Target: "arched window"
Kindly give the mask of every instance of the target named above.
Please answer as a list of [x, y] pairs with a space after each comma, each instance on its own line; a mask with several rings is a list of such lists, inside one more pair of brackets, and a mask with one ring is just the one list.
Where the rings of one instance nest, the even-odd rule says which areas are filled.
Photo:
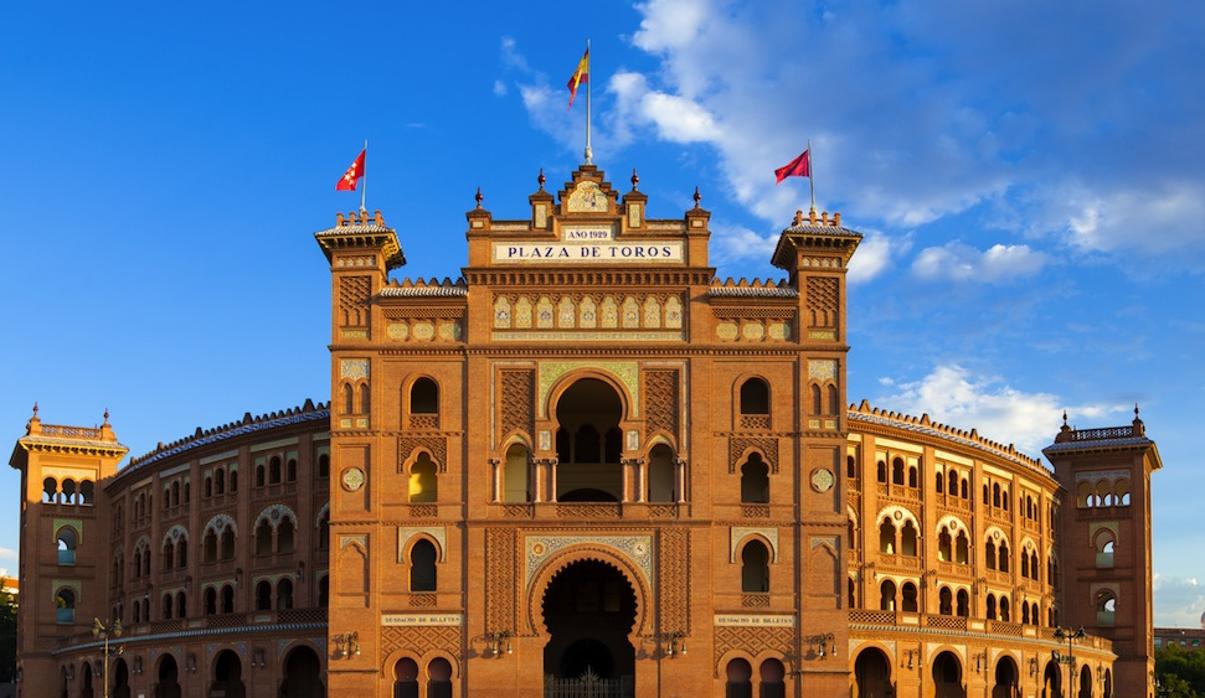
[[896, 553], [896, 529], [890, 518], [885, 516], [882, 520], [879, 527], [880, 547], [880, 553], [892, 555]]
[[60, 503], [73, 505], [77, 503], [76, 483], [71, 479], [65, 479], [62, 483], [62, 489], [60, 499]]
[[952, 496], [958, 495], [958, 472], [950, 469], [948, 477], [948, 493]]
[[892, 483], [898, 485], [903, 485], [905, 481], [905, 468], [903, 458], [895, 457], [892, 462]]
[[261, 580], [256, 584], [255, 591], [255, 610], [260, 611], [267, 611], [272, 609], [272, 601], [271, 597], [272, 591], [272, 584], [267, 580]]
[[1023, 550], [1020, 556], [1020, 573], [1023, 578], [1029, 578], [1030, 574], [1029, 565], [1029, 556]]
[[419, 377], [412, 385], [410, 391], [410, 414], [439, 414], [439, 391], [437, 383], [429, 377]]
[[221, 596], [221, 613], [233, 613], [235, 610], [235, 599], [234, 590], [231, 585], [226, 585], [222, 587]]
[[944, 485], [945, 479], [943, 473], [937, 472], [935, 475], [935, 490], [938, 494], [942, 494], [944, 490]]
[[232, 527], [227, 526], [223, 532], [221, 538], [221, 560], [230, 560], [234, 559], [235, 549], [235, 534]]
[[998, 604], [1000, 620], [1004, 622], [1010, 622], [1010, 604], [1008, 598], [1002, 594], [999, 599], [999, 604]]
[[985, 563], [988, 569], [998, 569], [997, 561], [996, 548], [995, 544], [990, 537], [985, 544]]
[[958, 535], [955, 542], [955, 562], [965, 565], [969, 563], [969, 539], [964, 531], [959, 531]]
[[276, 592], [276, 610], [289, 610], [293, 608], [293, 583], [288, 577], [280, 579], [277, 583]]
[[817, 384], [812, 384], [811, 389], [813, 404], [813, 414], [819, 415], [824, 414], [821, 393], [821, 389]]
[[781, 661], [774, 658], [763, 660], [759, 668], [760, 680], [760, 693], [759, 698], [785, 698], [785, 667]]
[[211, 529], [205, 532], [203, 543], [203, 562], [210, 563], [216, 562], [217, 558], [218, 538], [216, 531]]
[[666, 445], [660, 444], [651, 449], [649, 456], [648, 479], [647, 487], [648, 499], [651, 502], [676, 502], [676, 477], [673, 451]]
[[285, 476], [285, 480], [288, 482], [295, 482], [297, 478], [297, 462], [296, 458], [290, 458], [286, 461]]
[[992, 507], [1001, 507], [1001, 487], [997, 484], [992, 484]]
[[359, 402], [360, 414], [368, 414], [370, 411], [370, 393], [368, 383], [362, 383], [359, 387]]
[[204, 611], [206, 615], [215, 615], [218, 613], [217, 600], [217, 593], [214, 587], [207, 587], [204, 592]]
[[916, 466], [910, 466], [908, 469], [908, 486], [914, 489], [919, 487], [918, 470]]
[[917, 548], [918, 532], [913, 522], [910, 520], [906, 521], [901, 531], [901, 540], [900, 551], [903, 556], [916, 557], [918, 552]]
[[961, 483], [961, 498], [969, 501], [970, 499], [969, 490], [970, 492], [970, 486], [968, 478], [962, 478]]
[[746, 503], [769, 503], [769, 488], [768, 467], [759, 454], [753, 453], [741, 468], [741, 502]]
[[324, 479], [329, 477], [330, 465], [330, 458], [328, 454], [324, 453], [319, 454], [317, 461], [318, 465], [317, 474], [319, 478]]
[[769, 551], [761, 541], [751, 539], [743, 548], [741, 554], [741, 588], [743, 593], [764, 593], [769, 591]]
[[988, 484], [984, 483], [982, 487], [983, 498], [983, 505], [990, 505], [990, 493]]
[[346, 414], [355, 414], [354, 389], [350, 383], [344, 383], [342, 388], [344, 412]]
[[174, 545], [169, 541], [165, 541], [162, 549], [163, 567], [163, 571], [170, 571], [174, 566]]
[[740, 392], [740, 413], [744, 415], [768, 415], [770, 405], [768, 384], [762, 378], [750, 378], [741, 385]]
[[968, 593], [965, 589], [961, 589], [957, 592], [956, 599], [956, 612], [959, 617], [969, 617], [969, 597]]
[[953, 595], [949, 587], [942, 587], [939, 591], [939, 613], [942, 615], [953, 615]]
[[277, 526], [276, 535], [276, 552], [279, 554], [292, 553], [295, 547], [295, 526], [292, 518], [284, 517]]
[[852, 455], [847, 455], [846, 464], [847, 474], [847, 478], [852, 479], [857, 478], [857, 469], [856, 458]]
[[831, 416], [839, 416], [841, 404], [840, 406], [839, 392], [836, 385], [830, 384], [827, 389], [828, 395], [829, 409], [828, 414]]
[[414, 503], [431, 503], [437, 501], [437, 488], [436, 465], [427, 452], [423, 451], [418, 456], [411, 467], [408, 483], [409, 502]]
[[1112, 627], [1115, 623], [1115, 617], [1117, 600], [1115, 594], [1110, 590], [1103, 590], [1098, 592], [1095, 601], [1095, 606], [1097, 614], [1097, 625], [1104, 627]]
[[452, 698], [452, 684], [451, 680], [452, 668], [448, 660], [438, 656], [430, 661], [427, 668], [428, 680], [426, 698]]
[[181, 537], [176, 546], [176, 563], [178, 568], [185, 568], [188, 564], [188, 542], [186, 538]]
[[896, 611], [896, 587], [895, 582], [889, 579], [883, 581], [880, 587], [880, 610]]
[[225, 491], [225, 470], [219, 467], [214, 474], [214, 495], [222, 495]]
[[998, 567], [1000, 572], [1010, 572], [1010, 556], [1007, 542], [1001, 541], [998, 551]]
[[282, 467], [281, 458], [278, 456], [272, 456], [269, 461], [269, 484], [277, 484], [281, 482], [282, 478]]
[[255, 485], [260, 488], [264, 487], [266, 483], [265, 472], [265, 465], [261, 462], [256, 465], [255, 476]]
[[329, 547], [329, 538], [330, 516], [329, 509], [324, 509], [320, 515], [318, 522], [318, 550], [327, 550]]
[[725, 698], [752, 698], [752, 668], [748, 661], [741, 658], [737, 658], [728, 662], [726, 670]]
[[43, 482], [43, 490], [42, 503], [53, 503], [57, 501], [58, 489], [58, 485], [56, 479], [51, 477], [46, 477]]
[[916, 585], [911, 582], [904, 582], [901, 592], [902, 596], [902, 610], [905, 612], [918, 612], [918, 591]]
[[886, 462], [880, 459], [877, 463], [877, 482], [886, 484], [888, 482], [887, 467]]
[[1002, 491], [1002, 507], [1004, 511], [1009, 511], [1010, 505], [1010, 501], [1008, 489], [1004, 488]]
[[420, 690], [418, 678], [419, 668], [416, 662], [410, 658], [402, 658], [395, 664], [394, 671], [395, 676], [393, 698], [420, 698]]
[[1030, 621], [1029, 612], [1029, 607], [1028, 603], [1022, 601], [1022, 609], [1021, 624], [1028, 625]]
[[948, 562], [952, 561], [952, 539], [948, 527], [943, 526], [938, 535], [938, 557], [939, 561]]
[[988, 594], [986, 598], [985, 607], [985, 617], [989, 620], [997, 620], [997, 612], [996, 597], [992, 594]]
[[1110, 568], [1114, 567], [1115, 543], [1115, 537], [1111, 530], [1105, 529], [1101, 529], [1097, 534], [1094, 541], [1096, 549], [1095, 561], [1097, 568]]
[[849, 578], [847, 581], [847, 602], [849, 608], [857, 608], [856, 597], [856, 584], [854, 578]]
[[169, 593], [163, 595], [162, 600], [161, 619], [165, 620], [169, 620], [173, 617], [174, 603], [173, 596]]
[[62, 588], [55, 594], [56, 616], [56, 623], [61, 624], [72, 624], [75, 620], [76, 596], [74, 590], [67, 588]]
[[76, 554], [78, 543], [78, 538], [74, 529], [68, 526], [61, 527], [57, 534], [58, 565], [63, 566], [74, 566], [76, 563]]
[[502, 500], [506, 502], [530, 502], [529, 474], [530, 468], [529, 452], [526, 447], [517, 443], [511, 445], [507, 450], [506, 455], [505, 470], [503, 475], [504, 489]]
[[412, 546], [410, 558], [411, 565], [410, 578], [410, 592], [435, 592], [437, 587], [437, 571], [436, 566], [437, 552], [435, 547], [429, 540], [420, 540]]
[[271, 555], [273, 547], [272, 532], [272, 528], [266, 517], [257, 524], [255, 531], [256, 555], [261, 556], [266, 556]]

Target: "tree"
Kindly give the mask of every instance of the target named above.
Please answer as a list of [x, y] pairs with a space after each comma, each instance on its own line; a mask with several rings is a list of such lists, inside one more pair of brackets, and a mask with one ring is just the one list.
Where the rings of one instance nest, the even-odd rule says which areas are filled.
[[1188, 650], [1175, 644], [1170, 644], [1156, 650], [1156, 673], [1161, 687], [1160, 698], [1194, 698], [1198, 696], [1205, 696], [1205, 651]]

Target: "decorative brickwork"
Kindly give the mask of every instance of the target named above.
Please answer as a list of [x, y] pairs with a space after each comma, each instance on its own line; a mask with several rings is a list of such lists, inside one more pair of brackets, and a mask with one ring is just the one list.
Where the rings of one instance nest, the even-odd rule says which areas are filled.
[[534, 415], [533, 410], [535, 399], [535, 376], [533, 370], [514, 370], [509, 369], [501, 371], [501, 381], [502, 395], [500, 403], [501, 411], [500, 438], [515, 431], [530, 435], [534, 429], [533, 423]]
[[672, 435], [676, 440], [679, 436], [678, 430], [679, 420], [679, 397], [678, 370], [650, 370], [645, 372], [647, 432], [651, 434], [663, 431]]
[[785, 656], [790, 656], [792, 652], [793, 635], [796, 630], [792, 627], [759, 627], [737, 626], [721, 626], [715, 628], [714, 659], [717, 675], [721, 675], [722, 669], [719, 665], [724, 655], [732, 650], [739, 650], [751, 656], [756, 656], [764, 651], [778, 652]]
[[380, 662], [384, 662], [391, 654], [400, 649], [404, 649], [418, 657], [431, 650], [449, 651], [451, 647], [459, 650], [462, 644], [461, 628], [457, 626], [390, 626], [381, 628]]
[[824, 328], [834, 328], [838, 324], [839, 290], [837, 278], [809, 276], [807, 280], [807, 306], [809, 327]]
[[778, 442], [776, 438], [768, 436], [741, 436], [730, 436], [729, 447], [728, 472], [732, 474], [736, 471], [744, 453], [750, 449], [755, 450], [760, 453], [770, 466], [772, 472], [776, 473], [779, 471]]
[[690, 604], [690, 545], [689, 530], [682, 528], [667, 528], [662, 531], [660, 538], [660, 548], [658, 552], [658, 578], [661, 626], [661, 633], [689, 632]]
[[515, 535], [513, 529], [491, 528], [486, 533], [486, 617], [487, 632], [513, 632], [516, 606], [516, 598], [515, 594], [517, 569]]
[[339, 281], [338, 306], [340, 314], [340, 325], [344, 327], [362, 327], [368, 325], [368, 304], [370, 296], [371, 282], [371, 276], [344, 276]]
[[398, 472], [405, 472], [406, 463], [410, 460], [416, 450], [425, 449], [431, 454], [432, 460], [436, 462], [440, 472], [447, 472], [447, 447], [446, 438], [442, 436], [408, 436], [404, 435], [398, 437]]

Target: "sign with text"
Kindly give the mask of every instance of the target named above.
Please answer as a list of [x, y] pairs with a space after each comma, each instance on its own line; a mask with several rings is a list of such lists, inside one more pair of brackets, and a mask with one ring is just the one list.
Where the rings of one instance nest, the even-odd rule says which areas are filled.
[[610, 226], [594, 226], [586, 227], [576, 226], [572, 227], [566, 226], [561, 228], [561, 240], [571, 242], [590, 242], [609, 241], [614, 239], [615, 235], [614, 228]]
[[714, 618], [715, 626], [765, 627], [794, 627], [796, 618], [792, 615], [764, 615], [742, 614], [717, 614]]
[[381, 618], [381, 625], [389, 627], [408, 626], [462, 626], [464, 619], [463, 614], [427, 614], [406, 613], [402, 614], [383, 614]]
[[[510, 242], [493, 242], [492, 256], [494, 263], [535, 263], [568, 264], [590, 263], [601, 264], [682, 263], [684, 259], [683, 243], [679, 241], [657, 241], [625, 242], [606, 240], [595, 243], [583, 242], [530, 243]], [[583, 234], [590, 231], [577, 231]]]

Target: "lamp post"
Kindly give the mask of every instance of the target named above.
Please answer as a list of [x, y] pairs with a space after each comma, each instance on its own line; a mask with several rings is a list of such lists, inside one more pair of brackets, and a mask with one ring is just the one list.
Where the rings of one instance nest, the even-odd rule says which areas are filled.
[[1067, 695], [1071, 695], [1075, 683], [1074, 676], [1074, 667], [1073, 644], [1074, 640], [1083, 638], [1086, 634], [1083, 627], [1073, 630], [1069, 628], [1057, 627], [1054, 632], [1055, 638], [1061, 640], [1066, 639], [1068, 643], [1068, 653], [1065, 657], [1056, 650], [1052, 652], [1052, 657], [1054, 661], [1068, 666], [1068, 680]]
[[109, 698], [110, 693], [109, 672], [109, 659], [112, 654], [121, 655], [124, 651], [124, 645], [119, 645], [111, 651], [110, 640], [120, 638], [123, 632], [122, 624], [119, 619], [105, 623], [98, 618], [94, 618], [92, 633], [95, 638], [103, 640], [102, 668], [103, 698]]

